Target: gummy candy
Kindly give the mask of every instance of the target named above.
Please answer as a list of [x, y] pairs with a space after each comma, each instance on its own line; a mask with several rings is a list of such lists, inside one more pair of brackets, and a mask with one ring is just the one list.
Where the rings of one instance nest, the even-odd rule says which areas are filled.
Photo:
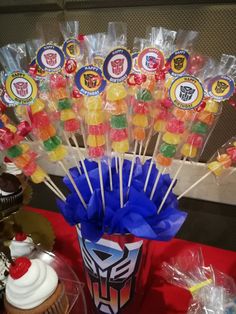
[[110, 101], [116, 101], [125, 98], [127, 96], [127, 92], [123, 84], [110, 84], [107, 88], [107, 100]]
[[185, 143], [182, 148], [181, 150], [181, 154], [186, 157], [193, 158], [195, 158], [197, 154], [197, 149], [196, 147], [191, 145], [187, 143]]
[[207, 111], [213, 113], [217, 113], [219, 109], [220, 104], [211, 99], [206, 102], [205, 111]]
[[228, 168], [232, 165], [232, 161], [229, 155], [225, 154], [220, 154], [222, 155], [217, 156], [217, 161], [218, 161], [225, 167], [223, 168]]
[[122, 141], [128, 138], [128, 134], [127, 129], [111, 129], [110, 133], [110, 137], [112, 141]]
[[104, 122], [104, 113], [101, 111], [97, 111], [99, 112], [87, 112], [87, 114], [85, 116], [86, 123], [89, 125], [98, 125]]
[[189, 144], [198, 148], [202, 147], [203, 143], [203, 138], [202, 136], [198, 134], [193, 133], [189, 135], [187, 139], [187, 143], [189, 143]]
[[30, 162], [23, 168], [23, 171], [26, 176], [30, 176], [33, 175], [37, 168], [37, 165], [34, 160]]
[[104, 155], [105, 151], [103, 146], [98, 146], [100, 147], [89, 147], [88, 150], [88, 155], [92, 158], [102, 157]]
[[92, 135], [104, 135], [106, 132], [107, 127], [106, 126], [103, 122], [102, 124], [96, 125], [89, 125], [88, 128], [88, 133]]
[[201, 122], [199, 122], [195, 123], [192, 127], [192, 130], [190, 130], [194, 133], [202, 134], [206, 134], [208, 130], [208, 126], [205, 124]]
[[102, 100], [101, 96], [92, 96], [94, 97], [89, 97], [85, 98], [85, 105], [87, 109], [87, 110], [92, 111], [98, 111], [102, 110], [103, 106], [102, 105]]
[[139, 127], [135, 127], [133, 130], [133, 136], [135, 140], [142, 141], [145, 139], [145, 129]]
[[91, 147], [103, 146], [105, 143], [105, 136], [101, 135], [91, 135], [89, 134], [87, 138], [87, 145]]
[[80, 128], [80, 123], [79, 121], [75, 119], [70, 119], [72, 120], [68, 120], [64, 122], [64, 130], [67, 132], [77, 132]]
[[226, 149], [227, 154], [228, 154], [233, 162], [236, 162], [236, 147], [230, 147]]
[[175, 145], [165, 144], [167, 143], [162, 143], [162, 145], [160, 147], [160, 151], [164, 157], [172, 158], [176, 153], [176, 147]]
[[156, 132], [165, 132], [166, 130], [166, 126], [167, 122], [163, 120], [157, 120], [154, 125], [154, 127], [153, 127]]
[[76, 116], [73, 110], [71, 109], [65, 109], [61, 111], [60, 118], [61, 121], [67, 121], [73, 119], [77, 118], [76, 117]]
[[7, 156], [10, 158], [15, 158], [21, 155], [22, 155], [23, 151], [21, 147], [18, 145], [17, 145], [10, 147], [7, 151]]
[[17, 132], [17, 128], [13, 125], [8, 123], [4, 125], [6, 126], [5, 127], [9, 129], [11, 132], [16, 133]]
[[203, 111], [199, 113], [198, 116], [198, 120], [202, 122], [207, 124], [208, 125], [212, 125], [214, 122], [214, 115], [211, 113], [204, 111]]
[[38, 165], [36, 169], [34, 172], [31, 176], [31, 180], [35, 183], [38, 184], [36, 183], [40, 183], [44, 181], [47, 175]]
[[64, 145], [59, 145], [56, 149], [50, 152], [49, 153], [49, 157], [50, 161], [54, 162], [57, 161], [63, 160], [67, 154], [67, 150]]
[[167, 131], [173, 133], [180, 133], [180, 134], [184, 132], [185, 129], [184, 122], [180, 120], [176, 119], [170, 119], [172, 120], [168, 121], [166, 128]]
[[37, 133], [38, 138], [42, 140], [43, 141], [45, 141], [52, 137], [56, 135], [56, 129], [51, 124], [46, 127], [37, 129], [35, 132]]
[[71, 107], [71, 103], [69, 99], [67, 98], [63, 99], [60, 99], [58, 102], [58, 108], [59, 110], [70, 109]]
[[34, 103], [30, 106], [32, 114], [34, 114], [43, 110], [44, 110], [45, 106], [44, 102], [43, 102], [39, 99], [37, 98]]
[[32, 121], [33, 127], [38, 128], [42, 128], [47, 127], [50, 123], [50, 121], [48, 115], [45, 111], [40, 111], [38, 112], [34, 114], [33, 113]]
[[111, 127], [117, 129], [122, 129], [127, 127], [127, 122], [126, 115], [115, 115], [117, 116], [113, 115], [115, 116], [111, 116]]
[[15, 158], [14, 160], [14, 164], [19, 168], [21, 169], [27, 165], [31, 160], [31, 155], [29, 154], [24, 154], [20, 156]]
[[214, 162], [209, 163], [207, 166], [209, 170], [213, 172], [216, 176], [220, 176], [222, 173], [224, 169], [222, 164], [221, 163], [217, 161], [212, 161]]
[[53, 136], [55, 137], [50, 138], [47, 140], [43, 142], [44, 147], [46, 151], [52, 151], [56, 149], [61, 143], [61, 139], [57, 136]]
[[28, 144], [24, 143], [23, 143], [19, 145], [22, 149], [23, 154], [24, 153], [28, 152], [30, 148]]
[[134, 104], [134, 110], [133, 108], [134, 113], [140, 114], [144, 115], [149, 113], [149, 105], [147, 103], [143, 102], [136, 102], [138, 103]]
[[166, 157], [161, 154], [158, 154], [156, 157], [156, 162], [161, 166], [167, 167], [171, 165], [172, 163], [172, 158], [170, 158]]
[[164, 133], [163, 137], [163, 141], [167, 142], [165, 143], [176, 145], [180, 143], [181, 141], [181, 136], [178, 134], [173, 134], [169, 132], [165, 132], [167, 133]]
[[128, 139], [124, 139], [126, 140], [115, 142], [117, 141], [112, 142], [112, 148], [115, 152], [120, 153], [124, 153], [128, 151], [129, 149], [129, 143]]
[[106, 110], [113, 115], [118, 115], [126, 113], [128, 108], [126, 101], [123, 99], [121, 100], [119, 100], [115, 102], [108, 102], [106, 105]]
[[146, 115], [136, 114], [135, 114], [132, 119], [133, 126], [134, 125], [139, 127], [146, 128], [148, 125], [148, 117]]
[[58, 100], [62, 99], [67, 98], [68, 94], [67, 96], [67, 92], [66, 89], [62, 88], [58, 89], [53, 90], [53, 97]]
[[150, 91], [146, 89], [139, 89], [136, 95], [137, 100], [141, 100], [142, 101], [147, 102], [152, 100], [152, 95]]

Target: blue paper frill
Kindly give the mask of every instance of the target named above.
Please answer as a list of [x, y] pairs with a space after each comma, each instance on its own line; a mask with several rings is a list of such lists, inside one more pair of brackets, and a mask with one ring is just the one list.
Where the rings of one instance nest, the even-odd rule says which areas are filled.
[[102, 162], [102, 170], [105, 193], [105, 201], [106, 207], [104, 212], [102, 207], [100, 185], [98, 168], [96, 162], [85, 161], [91, 183], [94, 190], [93, 194], [91, 195], [84, 173], [80, 175], [77, 168], [70, 169], [71, 174], [76, 182], [77, 186], [87, 204], [87, 209], [84, 208], [67, 176], [62, 179], [70, 191], [65, 203], [57, 199], [57, 204], [63, 216], [70, 225], [80, 224], [82, 236], [94, 242], [98, 241], [104, 233], [112, 234], [115, 233], [121, 234], [130, 233], [137, 237], [156, 240], [165, 241], [171, 240], [179, 230], [187, 217], [187, 212], [180, 211], [176, 197], [171, 190], [160, 214], [157, 214], [157, 210], [171, 182], [170, 176], [166, 174], [161, 176], [159, 181], [152, 202], [149, 198], [158, 171], [154, 165], [152, 169], [147, 190], [143, 192], [144, 185], [150, 163], [149, 159], [143, 166], [137, 157], [135, 164], [129, 195], [127, 200], [127, 187], [131, 164], [130, 160], [124, 160], [123, 167], [123, 190], [125, 203], [123, 208], [120, 208], [119, 176], [116, 171], [113, 160], [111, 168], [112, 172], [113, 191], [110, 191], [108, 166], [106, 162]]

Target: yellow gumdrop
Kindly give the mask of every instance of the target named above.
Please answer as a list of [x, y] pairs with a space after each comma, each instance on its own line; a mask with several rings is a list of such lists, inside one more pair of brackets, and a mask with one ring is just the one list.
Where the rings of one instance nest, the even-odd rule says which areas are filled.
[[220, 176], [222, 173], [224, 169], [222, 164], [221, 163], [217, 161], [212, 161], [214, 162], [209, 163], [207, 166], [209, 170], [213, 172], [216, 176]]
[[145, 128], [148, 126], [148, 117], [145, 115], [139, 114], [135, 114], [132, 119], [132, 121], [133, 125], [138, 127]]
[[211, 99], [207, 101], [204, 110], [205, 111], [213, 113], [217, 113], [219, 109], [220, 104], [217, 102]]
[[26, 106], [16, 106], [15, 109], [16, 115], [21, 117], [25, 117], [26, 116], [27, 110]]
[[154, 125], [154, 130], [157, 132], [165, 132], [166, 130], [166, 121], [164, 120], [157, 120]]
[[181, 136], [179, 134], [175, 134], [168, 132], [166, 132], [163, 136], [163, 141], [169, 144], [176, 145], [180, 143], [181, 141]]
[[20, 144], [20, 146], [23, 152], [22, 151], [23, 154], [29, 151], [30, 147], [28, 144], [25, 143], [21, 143], [23, 144]]
[[155, 100], [159, 100], [163, 98], [163, 91], [161, 90], [156, 90], [153, 95], [153, 96]]
[[61, 111], [60, 114], [60, 120], [63, 121], [67, 121], [73, 119], [77, 118], [76, 117], [76, 115], [72, 109], [65, 109]]
[[11, 132], [16, 133], [17, 129], [14, 125], [10, 124], [6, 124], [5, 127], [9, 129]]
[[100, 95], [97, 96], [87, 97], [84, 102], [87, 109], [91, 111], [97, 111], [102, 110], [102, 99]]
[[125, 98], [127, 96], [127, 92], [123, 84], [110, 84], [107, 88], [107, 100], [110, 101], [116, 101]]
[[38, 165], [35, 171], [31, 176], [31, 180], [35, 183], [37, 184], [43, 182], [45, 178], [47, 175]]
[[67, 150], [65, 146], [61, 145], [59, 145], [56, 149], [50, 152], [49, 152], [48, 156], [49, 156], [50, 161], [54, 162], [63, 160], [67, 154]]
[[186, 157], [193, 158], [195, 158], [197, 154], [197, 148], [192, 145], [191, 145], [187, 143], [185, 144], [184, 144], [181, 150], [181, 154]]
[[40, 99], [36, 99], [34, 103], [30, 106], [32, 114], [34, 114], [43, 110], [44, 110], [45, 106], [45, 105]]
[[87, 145], [91, 147], [94, 147], [101, 146], [105, 145], [105, 136], [103, 135], [88, 135], [87, 140]]
[[118, 141], [113, 141], [112, 144], [112, 148], [114, 152], [120, 153], [124, 153], [129, 151], [129, 143], [128, 139], [125, 139], [125, 140], [117, 142]]
[[86, 123], [89, 125], [96, 125], [100, 124], [104, 122], [104, 112], [100, 111], [96, 112], [87, 112], [86, 116], [85, 117]]

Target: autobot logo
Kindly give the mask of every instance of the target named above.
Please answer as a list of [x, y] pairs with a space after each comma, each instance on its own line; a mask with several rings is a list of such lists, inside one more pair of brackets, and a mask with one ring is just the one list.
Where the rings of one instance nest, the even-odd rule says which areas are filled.
[[178, 58], [174, 58], [174, 68], [178, 71], [180, 71], [183, 67], [185, 58], [183, 57], [176, 57]]
[[120, 75], [122, 73], [124, 65], [124, 59], [122, 58], [118, 59], [117, 59], [113, 61], [111, 61], [112, 71], [115, 75]]
[[120, 311], [132, 298], [135, 286], [136, 273], [137, 273], [141, 257], [142, 245], [143, 241], [125, 244], [124, 249], [122, 249], [118, 243], [108, 240], [102, 239], [95, 243], [82, 239], [81, 235], [79, 235], [80, 246], [85, 267], [86, 267], [86, 274], [87, 284], [95, 305], [100, 313], [115, 314], [120, 312]]
[[146, 64], [147, 68], [152, 69], [156, 69], [159, 63], [157, 58], [151, 55], [147, 55], [146, 58]]
[[187, 101], [191, 100], [192, 97], [195, 91], [196, 90], [188, 86], [181, 86], [180, 88], [180, 92], [179, 96], [183, 101]]
[[84, 81], [85, 85], [89, 88], [94, 88], [99, 85], [100, 80], [98, 76], [93, 74], [84, 74]]
[[44, 54], [45, 60], [47, 64], [47, 65], [51, 66], [55, 66], [57, 62], [57, 54], [55, 53], [46, 53], [48, 54]]
[[25, 82], [19, 82], [13, 83], [14, 86], [17, 94], [22, 97], [25, 97], [28, 93], [28, 82], [24, 81]]
[[224, 93], [225, 89], [226, 90], [228, 86], [229, 85], [221, 81], [218, 81], [215, 88], [215, 92], [218, 94], [220, 94]]

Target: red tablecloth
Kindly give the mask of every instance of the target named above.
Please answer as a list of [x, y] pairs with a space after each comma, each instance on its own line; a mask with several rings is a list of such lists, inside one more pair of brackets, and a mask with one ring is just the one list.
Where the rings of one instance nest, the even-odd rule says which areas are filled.
[[[186, 313], [191, 295], [186, 291], [163, 282], [160, 275], [160, 269], [159, 267], [162, 261], [167, 261], [172, 257], [187, 249], [191, 249], [201, 247], [207, 265], [211, 264], [219, 270], [231, 276], [236, 280], [236, 252], [228, 251], [221, 249], [177, 239], [174, 239], [169, 242], [156, 242], [152, 241], [152, 249], [153, 253], [152, 260], [154, 271], [141, 305], [139, 313], [142, 314], [163, 314]], [[80, 280], [84, 282], [85, 281], [77, 235], [75, 228], [71, 227], [66, 223], [61, 215], [57, 213], [29, 207], [27, 209], [41, 214], [51, 222], [56, 236], [55, 251], [61, 255], [72, 267], [76, 272]], [[88, 308], [88, 313], [91, 313], [90, 309], [92, 308], [90, 298], [86, 287], [85, 289]], [[75, 309], [74, 313], [78, 314], [79, 312]], [[129, 314], [134, 314], [134, 312], [130, 312]]]

